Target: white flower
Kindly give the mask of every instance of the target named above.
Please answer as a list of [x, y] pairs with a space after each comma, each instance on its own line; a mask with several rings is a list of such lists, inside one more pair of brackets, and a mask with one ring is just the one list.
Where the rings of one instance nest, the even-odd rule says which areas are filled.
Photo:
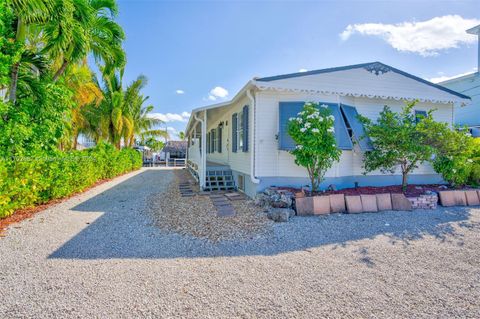
[[333, 133], [335, 132], [335, 129], [333, 127], [329, 127], [331, 128], [328, 128], [328, 132]]
[[467, 138], [468, 137], [471, 137], [473, 135], [469, 133], [466, 133]]
[[467, 159], [467, 162], [472, 163], [474, 161], [471, 159]]
[[290, 116], [289, 121], [293, 121], [297, 119], [293, 117], [291, 117]]
[[310, 128], [311, 124], [312, 123], [307, 123], [309, 122], [305, 123], [305, 127], [308, 128]]
[[456, 169], [452, 169], [452, 172], [455, 173], [456, 173]]
[[333, 115], [329, 115], [328, 118], [332, 120], [336, 119], [335, 118]]
[[323, 117], [319, 117], [319, 121], [322, 122], [324, 120]]
[[319, 133], [319, 129], [315, 128], [313, 128], [312, 131], [314, 133]]
[[328, 108], [328, 105], [323, 104], [320, 106], [326, 109]]
[[302, 132], [304, 132], [308, 129], [304, 128], [301, 128], [300, 131]]
[[304, 147], [301, 145], [296, 145], [297, 150], [298, 149], [302, 149]]

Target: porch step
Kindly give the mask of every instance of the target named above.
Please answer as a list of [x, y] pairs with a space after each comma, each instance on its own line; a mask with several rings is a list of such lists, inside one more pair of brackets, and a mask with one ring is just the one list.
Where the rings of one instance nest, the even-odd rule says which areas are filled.
[[221, 170], [208, 170], [206, 173], [206, 177], [204, 191], [228, 190], [236, 190], [235, 182], [233, 176], [232, 171], [227, 169], [223, 169]]

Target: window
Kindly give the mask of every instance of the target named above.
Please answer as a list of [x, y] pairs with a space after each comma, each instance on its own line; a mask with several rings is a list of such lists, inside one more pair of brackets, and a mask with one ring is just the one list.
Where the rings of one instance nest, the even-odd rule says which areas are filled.
[[239, 150], [243, 150], [243, 112], [241, 112], [237, 114], [237, 127], [236, 125], [237, 131], [237, 135], [236, 133], [237, 141], [237, 149]]
[[212, 129], [211, 133], [212, 135], [212, 152], [215, 152], [217, 150], [218, 142], [218, 138], [217, 131], [216, 129]]

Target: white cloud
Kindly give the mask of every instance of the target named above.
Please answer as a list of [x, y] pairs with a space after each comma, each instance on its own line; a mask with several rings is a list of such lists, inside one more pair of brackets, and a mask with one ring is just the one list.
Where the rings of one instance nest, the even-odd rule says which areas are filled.
[[222, 99], [227, 97], [229, 93], [225, 88], [218, 86], [214, 88], [210, 91], [208, 98], [208, 99], [212, 101], [215, 101], [220, 98]]
[[185, 94], [185, 91], [180, 89], [179, 89], [174, 92], [179, 95]]
[[398, 51], [418, 53], [422, 56], [431, 56], [438, 55], [439, 51], [451, 48], [456, 48], [464, 44], [471, 44], [476, 42], [477, 37], [466, 33], [466, 30], [476, 25], [480, 24], [480, 20], [476, 19], [465, 19], [458, 15], [445, 15], [447, 16], [436, 17], [429, 20], [418, 22], [404, 22], [396, 24], [370, 23], [348, 25], [346, 29], [340, 34], [341, 39], [345, 41], [355, 34], [380, 37]]
[[309, 71], [307, 69], [301, 68], [303, 69], [299, 69], [298, 72], [302, 72], [301, 73]]
[[153, 118], [156, 118], [166, 123], [169, 122], [187, 122], [190, 116], [189, 112], [184, 111], [180, 114], [174, 113], [151, 113], [149, 116]]
[[440, 76], [427, 79], [429, 81], [434, 83], [438, 83], [453, 79], [459, 77], [471, 74], [475, 72], [476, 72], [477, 68], [475, 68], [471, 71], [470, 71], [455, 75], [451, 76], [444, 76], [442, 72], [438, 72]]

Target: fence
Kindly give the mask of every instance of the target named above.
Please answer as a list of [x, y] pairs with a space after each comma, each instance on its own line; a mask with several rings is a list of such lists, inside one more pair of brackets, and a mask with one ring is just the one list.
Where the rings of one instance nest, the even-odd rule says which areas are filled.
[[186, 167], [186, 159], [178, 158], [171, 158], [167, 160], [158, 160], [146, 159], [143, 164], [144, 167]]

